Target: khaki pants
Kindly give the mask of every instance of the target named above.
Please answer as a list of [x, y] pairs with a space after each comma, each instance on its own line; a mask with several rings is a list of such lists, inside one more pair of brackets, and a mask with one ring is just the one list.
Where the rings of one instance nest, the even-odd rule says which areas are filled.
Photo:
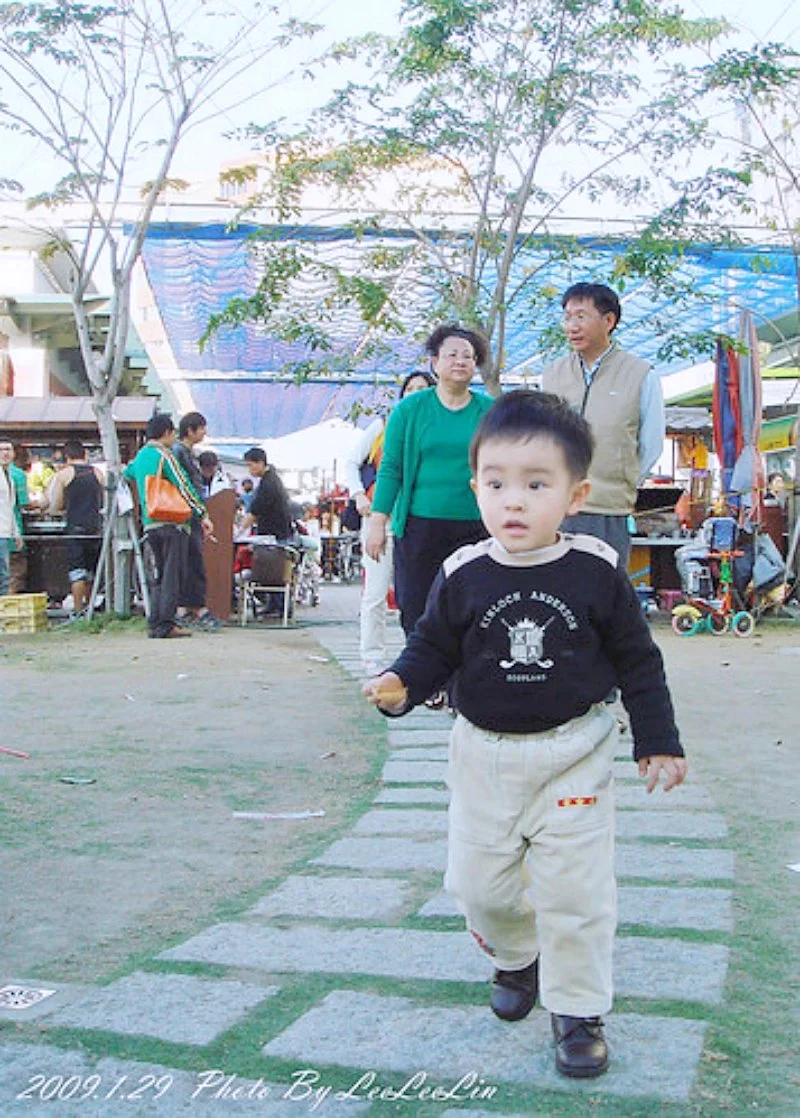
[[493, 733], [479, 729], [459, 715], [452, 731], [448, 780], [451, 790], [448, 863], [445, 884], [460, 906], [472, 935], [500, 970], [520, 970], [540, 956], [540, 997], [543, 1007], [557, 1014], [585, 1017], [607, 1013], [612, 1003], [612, 955], [616, 921], [612, 765], [617, 743], [617, 722], [605, 706], [596, 706], [583, 716], [552, 731], [527, 735]]
[[367, 555], [364, 544], [369, 527], [369, 516], [364, 516], [361, 529], [362, 561], [364, 581], [360, 609], [360, 651], [362, 666], [368, 671], [387, 667], [393, 658], [388, 655], [386, 640], [387, 596], [392, 579], [394, 538], [389, 524], [387, 528], [386, 550], [377, 562]]

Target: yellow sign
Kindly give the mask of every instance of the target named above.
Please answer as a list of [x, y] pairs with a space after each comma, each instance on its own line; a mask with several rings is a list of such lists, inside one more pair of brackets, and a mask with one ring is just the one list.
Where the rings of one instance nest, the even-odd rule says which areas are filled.
[[758, 445], [758, 449], [763, 453], [792, 448], [796, 445], [797, 437], [797, 416], [790, 415], [762, 422]]

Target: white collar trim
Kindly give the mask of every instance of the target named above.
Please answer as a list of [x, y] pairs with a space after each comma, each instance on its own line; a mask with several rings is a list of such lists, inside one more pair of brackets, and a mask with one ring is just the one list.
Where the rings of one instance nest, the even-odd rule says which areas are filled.
[[559, 532], [557, 541], [551, 545], [541, 548], [518, 552], [510, 552], [493, 536], [490, 541], [489, 552], [492, 559], [504, 566], [517, 567], [527, 567], [549, 563], [561, 558], [570, 550], [571, 545], [570, 541], [564, 534]]

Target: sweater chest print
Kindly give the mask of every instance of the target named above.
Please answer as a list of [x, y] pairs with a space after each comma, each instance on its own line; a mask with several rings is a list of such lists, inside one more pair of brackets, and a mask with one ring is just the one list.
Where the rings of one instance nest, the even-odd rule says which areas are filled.
[[[480, 630], [489, 631], [500, 625], [506, 630], [504, 639], [495, 632], [489, 634], [493, 644], [508, 650], [507, 655], [499, 658], [498, 663], [509, 683], [544, 682], [547, 678], [547, 673], [555, 663], [547, 648], [548, 636], [556, 631], [550, 627], [559, 622], [571, 632], [577, 631], [580, 624], [571, 609], [557, 596], [538, 590], [529, 592], [515, 591], [499, 599], [486, 610], [479, 624]], [[536, 675], [523, 669], [536, 669]]]

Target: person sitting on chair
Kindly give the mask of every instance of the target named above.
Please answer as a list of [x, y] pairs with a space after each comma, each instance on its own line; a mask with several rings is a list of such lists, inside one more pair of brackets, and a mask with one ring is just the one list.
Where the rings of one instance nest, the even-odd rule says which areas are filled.
[[258, 535], [273, 536], [278, 542], [294, 542], [295, 533], [293, 528], [288, 494], [276, 470], [268, 465], [266, 454], [262, 448], [254, 447], [246, 452], [244, 456], [251, 477], [259, 480], [249, 513], [242, 520], [239, 530], [239, 535], [246, 535], [254, 524]]

